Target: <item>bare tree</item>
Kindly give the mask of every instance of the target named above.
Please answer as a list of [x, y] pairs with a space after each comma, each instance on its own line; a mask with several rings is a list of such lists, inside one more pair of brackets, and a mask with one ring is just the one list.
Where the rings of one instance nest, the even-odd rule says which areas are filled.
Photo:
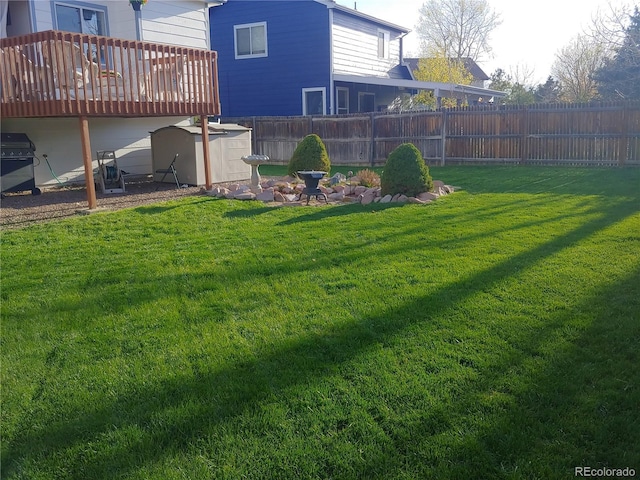
[[622, 3], [609, 0], [606, 6], [598, 9], [596, 13], [591, 19], [591, 23], [585, 30], [585, 35], [589, 37], [594, 41], [602, 45], [607, 55], [611, 55], [615, 51], [622, 47], [625, 37], [626, 28], [633, 10], [631, 3]]
[[489, 38], [492, 31], [501, 24], [500, 15], [491, 9], [487, 0], [427, 0], [420, 9], [420, 17], [416, 30], [420, 38], [422, 53], [428, 56], [443, 52], [447, 57], [456, 58], [472, 58], [475, 62], [490, 52]]
[[595, 72], [603, 66], [605, 58], [605, 47], [600, 43], [585, 35], [577, 35], [568, 45], [560, 49], [552, 66], [551, 73], [561, 84], [563, 95], [563, 100], [571, 102], [583, 102], [590, 101], [596, 98], [598, 94], [597, 83], [594, 78]]

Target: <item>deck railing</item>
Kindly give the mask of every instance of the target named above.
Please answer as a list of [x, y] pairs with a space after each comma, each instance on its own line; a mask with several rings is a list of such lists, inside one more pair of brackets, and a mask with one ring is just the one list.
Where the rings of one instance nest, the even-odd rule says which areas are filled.
[[216, 115], [220, 113], [217, 79], [217, 55], [215, 51], [58, 31], [45, 31], [33, 34], [0, 39], [0, 97], [3, 117], [110, 116]]

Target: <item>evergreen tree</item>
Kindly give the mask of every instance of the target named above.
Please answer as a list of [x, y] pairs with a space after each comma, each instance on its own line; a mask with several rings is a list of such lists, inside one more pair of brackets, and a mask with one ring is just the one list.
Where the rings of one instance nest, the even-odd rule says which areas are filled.
[[625, 37], [622, 44], [617, 50], [614, 58], [606, 60], [604, 66], [595, 73], [594, 77], [599, 83], [598, 89], [603, 98], [610, 99], [627, 99], [640, 100], [640, 10], [636, 7], [634, 13], [630, 18], [630, 23], [625, 32]]
[[549, 76], [544, 84], [540, 84], [536, 87], [534, 91], [535, 97], [536, 102], [545, 103], [557, 103], [561, 101], [561, 86], [559, 82], [555, 80], [552, 76]]

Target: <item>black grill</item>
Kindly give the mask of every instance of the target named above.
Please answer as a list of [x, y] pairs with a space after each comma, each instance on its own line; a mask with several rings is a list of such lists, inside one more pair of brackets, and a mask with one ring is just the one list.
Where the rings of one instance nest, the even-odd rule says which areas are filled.
[[17, 192], [29, 190], [35, 195], [39, 194], [40, 190], [35, 186], [34, 167], [35, 146], [26, 134], [22, 133], [7, 133], [3, 132], [1, 135], [0, 186], [0, 192], [3, 194], [7, 192]]

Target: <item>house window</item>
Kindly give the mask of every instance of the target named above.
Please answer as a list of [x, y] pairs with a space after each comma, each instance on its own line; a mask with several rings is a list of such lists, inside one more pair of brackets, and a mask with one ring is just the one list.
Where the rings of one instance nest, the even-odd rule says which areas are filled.
[[375, 94], [372, 93], [360, 92], [358, 98], [359, 108], [359, 112], [375, 112]]
[[104, 36], [106, 35], [106, 11], [104, 8], [96, 7], [74, 6], [56, 2], [55, 5], [55, 16], [58, 30]]
[[[55, 17], [58, 30], [94, 35], [106, 36], [106, 10], [102, 7], [74, 6], [67, 4], [56, 2], [54, 6]], [[83, 52], [94, 61], [98, 61], [98, 56], [96, 47], [92, 45], [91, 52]], [[100, 57], [100, 61], [104, 63], [105, 52], [101, 50]]]
[[235, 44], [235, 59], [266, 57], [268, 53], [267, 44], [267, 26], [265, 21], [260, 23], [238, 25], [234, 26]]
[[337, 114], [349, 114], [349, 89], [344, 87], [336, 87], [337, 107]]
[[326, 103], [325, 99], [326, 95], [326, 88], [322, 87], [317, 88], [304, 88], [302, 91], [303, 115], [326, 115]]
[[378, 57], [384, 59], [389, 59], [389, 54], [390, 32], [382, 30], [378, 30]]

